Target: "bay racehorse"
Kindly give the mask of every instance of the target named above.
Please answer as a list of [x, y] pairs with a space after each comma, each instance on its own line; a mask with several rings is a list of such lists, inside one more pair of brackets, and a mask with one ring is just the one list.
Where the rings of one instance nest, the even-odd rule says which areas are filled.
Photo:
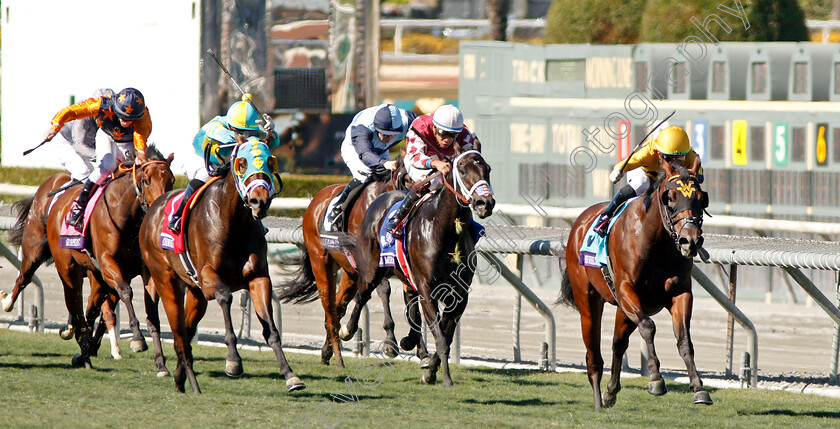
[[[283, 289], [278, 298], [286, 302], [304, 303], [313, 301], [319, 297], [325, 313], [326, 340], [322, 348], [322, 363], [328, 365], [332, 355], [336, 356], [336, 364], [340, 367], [345, 367], [340, 349], [339, 330], [340, 319], [344, 316], [349, 302], [358, 294], [356, 285], [358, 274], [342, 248], [326, 248], [322, 242], [321, 233], [324, 214], [331, 200], [343, 189], [345, 185], [330, 185], [318, 192], [311, 201], [303, 217], [302, 226], [305, 247], [300, 265], [295, 274], [295, 278], [283, 285]], [[405, 154], [403, 150], [398, 159], [398, 167], [388, 180], [381, 174], [365, 187], [348, 214], [346, 234], [353, 237], [358, 231], [365, 213], [375, 198], [385, 192], [397, 189], [404, 189], [409, 178], [402, 163]], [[390, 309], [390, 284], [384, 280], [376, 289], [382, 301], [384, 310], [384, 327], [387, 339], [382, 343], [381, 351], [388, 357], [396, 357], [398, 353], [393, 318]], [[424, 345], [420, 344], [417, 355], [422, 359], [429, 357]], [[341, 280], [336, 291], [336, 276], [340, 270]], [[349, 340], [353, 336], [344, 334], [340, 339]], [[352, 258], [352, 248], [348, 250]]]
[[[595, 408], [613, 406], [620, 388], [620, 376], [622, 361], [631, 334], [637, 326], [650, 354], [647, 363], [650, 372], [649, 393], [659, 396], [667, 393], [654, 347], [655, 324], [650, 316], [665, 308], [670, 312], [679, 353], [686, 365], [695, 403], [711, 404], [712, 400], [704, 388], [694, 363], [694, 350], [689, 331], [693, 301], [691, 277], [693, 257], [704, 250], [702, 232], [703, 210], [708, 204], [708, 194], [702, 190], [697, 178], [681, 167], [674, 168], [662, 161], [662, 171], [658, 183], [644, 196], [628, 203], [625, 213], [616, 219], [607, 240], [614, 287], [607, 283], [601, 269], [581, 265], [579, 250], [589, 227], [603, 210], [604, 202], [591, 206], [580, 215], [572, 226], [566, 249], [566, 263], [559, 302], [575, 305], [580, 314], [583, 340], [587, 350], [586, 359], [588, 377], [593, 390]], [[601, 320], [605, 301], [620, 308], [616, 313], [612, 350], [613, 354], [611, 376], [602, 400], [600, 386], [603, 370], [603, 361], [600, 350]]]
[[[23, 256], [20, 271], [12, 293], [8, 298], [8, 308], [13, 305], [22, 290], [31, 280], [37, 268], [52, 258], [65, 291], [65, 301], [81, 352], [73, 358], [74, 365], [91, 368], [90, 357], [99, 348], [99, 337], [92, 336], [92, 328], [102, 306], [106, 305], [106, 320], [112, 325], [114, 317], [109, 308], [116, 303], [106, 301], [114, 290], [126, 307], [132, 332], [131, 348], [134, 353], [148, 349], [132, 304], [131, 280], [142, 273], [143, 266], [137, 241], [140, 226], [146, 210], [157, 197], [172, 188], [174, 177], [170, 170], [171, 157], [165, 158], [151, 145], [145, 150], [149, 161], [142, 164], [121, 165], [119, 174], [107, 184], [101, 198], [90, 215], [86, 250], [60, 248], [60, 234], [66, 215], [79, 193], [79, 187], [71, 188], [59, 195], [49, 196], [50, 192], [69, 180], [69, 176], [63, 173], [52, 176], [37, 190], [34, 197], [19, 202], [17, 223], [11, 234], [11, 242], [20, 244]], [[89, 281], [91, 293], [89, 298], [87, 311], [83, 310], [83, 279], [86, 275]], [[159, 335], [153, 335], [155, 341], [159, 341]]]
[[194, 277], [187, 272], [179, 258], [173, 251], [161, 249], [161, 229], [165, 222], [164, 206], [177, 192], [170, 192], [152, 205], [140, 231], [140, 247], [150, 273], [150, 287], [155, 289], [163, 303], [174, 338], [174, 347], [178, 358], [174, 378], [177, 390], [184, 393], [187, 378], [194, 393], [201, 393], [195, 376], [190, 341], [196, 335], [198, 324], [206, 312], [208, 300], [216, 299], [221, 306], [226, 329], [225, 340], [229, 349], [225, 372], [234, 376], [242, 373], [241, 359], [236, 348], [237, 341], [233, 328], [230, 311], [233, 292], [247, 288], [262, 329], [263, 337], [274, 352], [289, 391], [303, 389], [306, 385], [292, 372], [282, 349], [279, 333], [272, 318], [271, 286], [266, 255], [267, 251], [264, 228], [260, 220], [265, 217], [273, 197], [280, 191], [281, 183], [276, 171], [277, 161], [263, 142], [252, 137], [242, 142], [231, 156], [231, 167], [220, 170], [221, 176], [203, 189], [190, 212], [182, 219], [187, 251], [195, 269]]
[[[448, 365], [449, 349], [457, 323], [466, 308], [469, 289], [475, 270], [475, 262], [469, 260], [477, 257], [474, 247], [479, 237], [471, 227], [473, 212], [480, 218], [491, 216], [495, 203], [490, 185], [490, 167], [478, 151], [470, 150], [460, 154], [452, 160], [452, 170], [444, 177], [445, 189], [441, 188], [426, 201], [419, 204], [414, 215], [407, 223], [405, 237], [410, 269], [406, 273], [399, 268], [379, 268], [380, 246], [379, 231], [389, 209], [405, 195], [401, 192], [390, 192], [377, 197], [366, 212], [356, 238], [356, 257], [359, 276], [358, 285], [360, 300], [354, 308], [347, 326], [347, 331], [351, 336], [357, 328], [361, 308], [371, 296], [371, 286], [379, 284], [385, 279], [395, 276], [415, 287], [407, 298], [409, 309], [418, 303], [427, 324], [434, 335], [436, 350], [421, 381], [428, 384], [435, 384], [438, 367], [442, 368], [444, 386], [449, 387], [453, 385]], [[419, 321], [410, 316], [408, 322], [419, 332]]]

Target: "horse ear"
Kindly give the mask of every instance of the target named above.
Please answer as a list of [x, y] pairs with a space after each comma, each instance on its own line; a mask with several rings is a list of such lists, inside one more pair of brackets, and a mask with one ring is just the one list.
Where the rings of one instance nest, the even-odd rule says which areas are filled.
[[167, 163], [171, 164], [174, 158], [174, 154], [175, 153], [171, 154], [166, 158]]
[[675, 175], [674, 171], [669, 162], [665, 161], [664, 159], [660, 157], [660, 164], [665, 172], [667, 176], [669, 178]]
[[247, 160], [243, 158], [236, 158], [234, 168], [234, 172], [239, 176], [243, 176], [247, 169], [248, 165]]
[[272, 155], [272, 156], [268, 157], [267, 166], [268, 164], [269, 171], [273, 173], [277, 173], [278, 171], [278, 166], [277, 159], [276, 157]]

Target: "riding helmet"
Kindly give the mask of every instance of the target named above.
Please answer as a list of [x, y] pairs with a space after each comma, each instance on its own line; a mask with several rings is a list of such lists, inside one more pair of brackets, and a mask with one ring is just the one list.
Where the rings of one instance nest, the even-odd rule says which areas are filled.
[[395, 105], [387, 104], [379, 109], [374, 116], [374, 127], [376, 131], [384, 135], [399, 135], [402, 131], [402, 127], [401, 118]]
[[670, 126], [661, 131], [656, 139], [656, 147], [659, 152], [665, 155], [686, 155], [691, 149], [689, 139], [686, 133], [681, 127], [675, 126]]
[[433, 124], [440, 130], [453, 133], [462, 131], [463, 127], [463, 116], [459, 109], [451, 104], [447, 104], [439, 107], [435, 112], [433, 116]]
[[257, 120], [259, 119], [259, 115], [255, 109], [248, 100], [252, 100], [251, 94], [244, 94], [241, 101], [234, 103], [229, 109], [225, 117], [226, 122], [232, 127], [239, 130], [258, 131], [260, 130]]
[[140, 119], [143, 115], [145, 111], [145, 104], [143, 95], [138, 89], [128, 87], [122, 90], [117, 94], [114, 109], [117, 117], [126, 121], [134, 121]]

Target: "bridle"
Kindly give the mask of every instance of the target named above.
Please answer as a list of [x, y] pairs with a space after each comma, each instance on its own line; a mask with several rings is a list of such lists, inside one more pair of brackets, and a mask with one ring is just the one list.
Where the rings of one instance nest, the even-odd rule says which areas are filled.
[[[684, 228], [689, 224], [694, 225], [702, 233], [702, 226], [703, 220], [702, 209], [699, 211], [700, 215], [696, 216], [692, 206], [692, 201], [689, 197], [695, 192], [702, 192], [699, 186], [697, 179], [693, 176], [681, 176], [677, 174], [669, 177], [666, 180], [663, 191], [659, 193], [659, 205], [660, 217], [666, 230], [679, 248], [679, 235]], [[662, 202], [662, 195], [672, 189], [675, 189], [682, 194], [685, 198], [678, 200], [673, 210]], [[687, 178], [687, 182], [683, 182], [682, 178]]]
[[[144, 180], [142, 179], [138, 181], [137, 175], [138, 163], [135, 161], [131, 167], [126, 167], [122, 163], [118, 169], [122, 172], [126, 172], [131, 171], [132, 177], [132, 181], [136, 196], [137, 199], [140, 203], [141, 208], [144, 213], [148, 211], [149, 205], [144, 197], [146, 184]], [[167, 161], [154, 160], [152, 161], [148, 161], [140, 165], [140, 166], [145, 174], [145, 167], [154, 164], [168, 164]]]
[[451, 161], [452, 167], [452, 182], [451, 186], [445, 179], [444, 183], [449, 190], [452, 191], [460, 205], [465, 207], [469, 206], [473, 193], [477, 192], [485, 196], [492, 196], [493, 192], [492, 187], [489, 182], [483, 179], [476, 181], [471, 187], [467, 187], [463, 180], [462, 175], [458, 168], [459, 161], [465, 156], [469, 154], [475, 154], [483, 160], [481, 153], [476, 150], [469, 150], [458, 155], [455, 159]]

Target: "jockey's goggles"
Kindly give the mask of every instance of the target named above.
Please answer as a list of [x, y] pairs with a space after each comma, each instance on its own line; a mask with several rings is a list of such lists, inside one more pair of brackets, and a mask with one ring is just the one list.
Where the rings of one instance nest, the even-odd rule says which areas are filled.
[[438, 135], [444, 138], [456, 138], [460, 132], [448, 132], [436, 127], [436, 131]]

